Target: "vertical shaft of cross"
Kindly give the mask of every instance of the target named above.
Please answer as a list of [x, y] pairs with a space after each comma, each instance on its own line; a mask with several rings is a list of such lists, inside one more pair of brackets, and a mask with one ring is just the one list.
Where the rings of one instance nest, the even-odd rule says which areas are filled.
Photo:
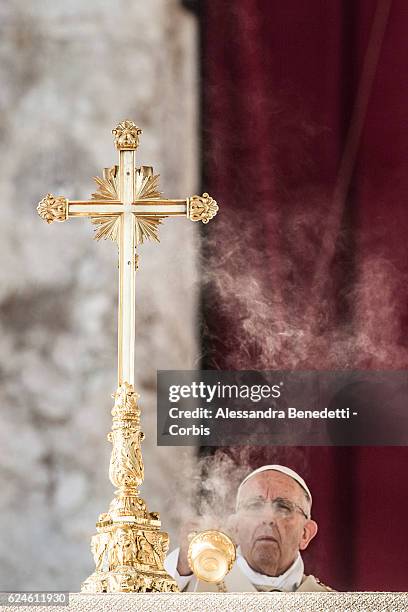
[[134, 200], [135, 180], [135, 150], [119, 150], [119, 191], [124, 210], [120, 222], [119, 269], [119, 301], [118, 324], [118, 387], [125, 382], [134, 386], [135, 330], [135, 229], [134, 216], [130, 208]]

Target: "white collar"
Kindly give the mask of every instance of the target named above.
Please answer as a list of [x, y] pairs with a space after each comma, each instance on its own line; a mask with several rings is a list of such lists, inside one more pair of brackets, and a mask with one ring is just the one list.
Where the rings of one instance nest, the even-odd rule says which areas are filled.
[[299, 551], [294, 562], [284, 573], [279, 576], [270, 576], [259, 573], [252, 569], [242, 555], [239, 546], [237, 552], [237, 564], [253, 585], [265, 586], [284, 591], [295, 591], [301, 584], [304, 572], [304, 564]]

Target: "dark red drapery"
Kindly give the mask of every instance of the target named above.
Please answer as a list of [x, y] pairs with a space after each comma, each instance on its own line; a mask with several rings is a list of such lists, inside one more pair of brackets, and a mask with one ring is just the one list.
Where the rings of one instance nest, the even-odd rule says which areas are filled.
[[[407, 255], [408, 217], [408, 8], [404, 0], [284, 0], [239, 0], [235, 2], [208, 0], [202, 3], [203, 145], [205, 186], [223, 207], [204, 239], [204, 271], [210, 268], [203, 295], [204, 331], [203, 367], [233, 369], [331, 369], [335, 368], [406, 369], [408, 359], [408, 259]], [[255, 467], [269, 459], [286, 463], [306, 476], [314, 495], [315, 516], [320, 526], [319, 537], [304, 554], [307, 570], [339, 590], [408, 590], [408, 487], [407, 483], [408, 447], [368, 447], [354, 448], [305, 447], [293, 449], [255, 449], [250, 463]]]

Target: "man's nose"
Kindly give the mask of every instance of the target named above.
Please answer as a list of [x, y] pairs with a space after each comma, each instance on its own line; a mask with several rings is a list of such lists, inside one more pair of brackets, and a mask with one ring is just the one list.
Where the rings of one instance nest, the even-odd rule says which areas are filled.
[[263, 524], [273, 525], [276, 521], [275, 515], [273, 512], [272, 513], [270, 507], [269, 509], [269, 513], [268, 511], [264, 509], [262, 513], [261, 519]]

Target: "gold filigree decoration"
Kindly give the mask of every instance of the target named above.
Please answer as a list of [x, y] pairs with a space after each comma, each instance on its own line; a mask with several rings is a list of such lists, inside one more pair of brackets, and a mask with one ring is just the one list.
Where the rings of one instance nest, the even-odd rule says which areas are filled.
[[108, 569], [106, 561], [107, 553], [110, 539], [108, 533], [98, 533], [91, 537], [91, 552], [94, 558], [95, 565], [96, 567], [96, 571], [102, 571]]
[[120, 150], [132, 149], [136, 149], [139, 145], [139, 137], [142, 131], [133, 121], [129, 120], [124, 121], [119, 123], [112, 131], [116, 148]]
[[118, 166], [113, 166], [109, 168], [104, 168], [103, 174], [103, 178], [97, 177], [93, 177], [98, 186], [98, 190], [91, 195], [92, 199], [97, 200], [118, 201], [119, 197], [118, 193], [119, 193], [117, 177], [118, 170]]
[[166, 554], [169, 547], [169, 538], [168, 533], [148, 530], [138, 531], [137, 538], [137, 560], [141, 563], [162, 569]]
[[[152, 199], [159, 199], [162, 194], [158, 188], [158, 184], [160, 175], [153, 175], [153, 167], [144, 166], [137, 168], [135, 174], [135, 200]], [[158, 231], [158, 227], [161, 223], [164, 216], [137, 216], [135, 218], [136, 240], [136, 245], [141, 244], [146, 240], [151, 239], [159, 242]]]
[[113, 444], [113, 449], [111, 457], [109, 473], [110, 479], [113, 484], [118, 487], [136, 488], [142, 484], [144, 477], [144, 469], [140, 446], [140, 443], [144, 436], [142, 432], [135, 433], [114, 431], [109, 434], [109, 439]]
[[153, 168], [149, 166], [143, 166], [139, 168], [136, 168], [135, 175], [135, 199], [139, 200], [142, 199], [154, 199], [159, 198], [163, 194], [158, 189], [158, 184], [160, 176], [159, 174], [155, 175], [153, 173]]
[[94, 217], [91, 219], [91, 223], [100, 227], [95, 230], [94, 239], [98, 241], [102, 239], [109, 239], [113, 241], [117, 241], [119, 236], [120, 222], [120, 215], [107, 217], [105, 216], [98, 217]]
[[49, 224], [55, 221], [62, 222], [67, 220], [68, 206], [68, 200], [62, 196], [56, 196], [50, 193], [49, 193], [38, 203], [37, 210], [39, 216]]
[[219, 208], [216, 201], [207, 193], [203, 193], [203, 196], [193, 195], [189, 200], [189, 209], [188, 216], [193, 222], [201, 221], [206, 224], [216, 215]]
[[112, 411], [112, 415], [114, 418], [114, 423], [118, 420], [128, 419], [135, 420], [139, 425], [140, 419], [140, 410], [137, 403], [139, 396], [135, 391], [132, 385], [124, 381], [117, 389], [113, 396], [115, 401]]
[[120, 527], [112, 534], [109, 563], [109, 569], [113, 570], [120, 566], [133, 566], [137, 561], [137, 545], [131, 528]]
[[97, 533], [91, 538], [91, 549], [95, 564], [95, 571], [82, 584], [82, 592], [90, 593], [178, 591], [177, 583], [164, 570], [164, 560], [169, 547], [169, 535], [159, 530], [161, 526], [159, 515], [155, 512], [148, 512], [145, 502], [139, 495], [138, 488], [143, 481], [144, 471], [140, 445], [144, 435], [140, 428], [140, 409], [138, 405], [138, 395], [131, 384], [123, 382], [113, 396], [115, 400], [112, 412], [113, 419], [112, 430], [107, 437], [113, 444], [109, 474], [112, 482], [118, 489], [109, 507], [108, 513], [102, 513], [96, 525]]
[[94, 557], [96, 567], [95, 571], [82, 585], [81, 591], [86, 593], [127, 592], [149, 592], [178, 591], [177, 583], [164, 571], [164, 561], [169, 545], [169, 538], [167, 533], [159, 531], [152, 526], [142, 527], [123, 523], [118, 525], [111, 525], [108, 531], [100, 533], [92, 537]]
[[[109, 168], [104, 168], [103, 177], [93, 177], [99, 188], [91, 196], [93, 200], [105, 200], [108, 202], [119, 201], [117, 175], [118, 177], [118, 166], [113, 166]], [[91, 223], [99, 227], [95, 230], [94, 239], [98, 241], [102, 239], [109, 239], [113, 241], [117, 241], [119, 235], [120, 221], [120, 215], [105, 217], [107, 216], [92, 217]]]
[[136, 240], [136, 244], [143, 244], [144, 240], [151, 239], [160, 242], [158, 235], [158, 227], [162, 222], [163, 217], [135, 216]]
[[108, 435], [108, 439], [113, 443], [109, 472], [109, 476], [112, 484], [121, 489], [136, 489], [142, 484], [144, 477], [144, 467], [141, 452], [141, 442], [144, 438], [144, 434], [140, 430], [140, 410], [137, 404], [138, 396], [131, 385], [125, 382], [117, 390], [115, 394], [115, 403], [112, 411], [113, 419], [112, 431]]

